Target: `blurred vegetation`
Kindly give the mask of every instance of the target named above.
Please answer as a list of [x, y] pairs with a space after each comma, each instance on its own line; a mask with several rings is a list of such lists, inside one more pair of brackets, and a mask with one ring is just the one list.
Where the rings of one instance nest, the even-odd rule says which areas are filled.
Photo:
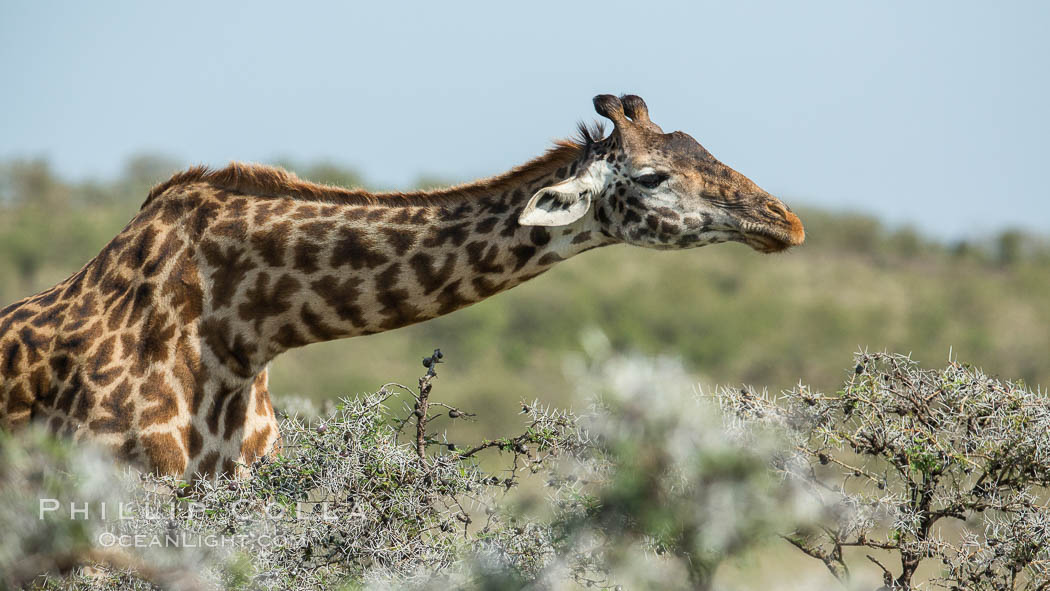
[[280, 423], [282, 452], [251, 464], [243, 477], [185, 481], [130, 470], [90, 443], [53, 438], [39, 425], [13, 435], [0, 431], [0, 531], [18, 533], [0, 537], [0, 589], [130, 591], [397, 589], [405, 591], [476, 590], [763, 589], [1045, 591], [1050, 585], [1050, 509], [1045, 502], [1050, 484], [1050, 411], [1044, 395], [953, 361], [942, 369], [924, 369], [903, 355], [857, 353], [841, 390], [827, 395], [802, 385], [774, 396], [734, 387], [699, 396], [678, 360], [613, 354], [598, 332], [585, 337], [590, 356], [576, 360], [570, 381], [591, 404], [579, 415], [536, 400], [495, 404], [523, 409], [513, 435], [479, 441], [462, 438], [474, 415], [442, 402], [441, 390], [431, 391], [441, 353], [428, 356], [417, 388], [392, 383], [323, 411], [299, 398]]
[[[416, 372], [404, 353], [439, 346], [459, 363], [442, 377], [444, 392], [456, 393], [453, 402], [484, 410], [493, 397], [540, 397], [572, 391], [562, 367], [567, 354], [579, 351], [580, 333], [597, 325], [607, 335], [615, 351], [678, 356], [707, 385], [749, 383], [780, 391], [802, 381], [830, 391], [841, 381], [841, 353], [861, 347], [909, 352], [923, 363], [938, 364], [953, 354], [1032, 384], [1050, 384], [1050, 330], [1050, 245], [1045, 238], [1008, 230], [954, 243], [937, 242], [908, 227], [887, 227], [869, 216], [796, 208], [807, 227], [807, 245], [786, 254], [762, 256], [737, 243], [681, 252], [661, 252], [623, 246], [602, 248], [568, 261], [536, 280], [455, 314], [394, 332], [307, 347], [282, 356], [272, 365], [271, 386], [277, 396], [294, 394], [320, 400], [370, 391], [391, 378]], [[150, 187], [184, 166], [164, 157], [145, 155], [130, 159], [118, 179], [72, 181], [57, 176], [44, 159], [0, 162], [0, 307], [55, 284], [85, 264], [133, 216]], [[358, 172], [330, 163], [308, 164], [278, 161], [304, 178], [339, 185], [368, 185]], [[491, 436], [514, 421], [513, 415], [490, 417], [478, 427]], [[428, 175], [419, 181], [430, 188], [442, 182]]]

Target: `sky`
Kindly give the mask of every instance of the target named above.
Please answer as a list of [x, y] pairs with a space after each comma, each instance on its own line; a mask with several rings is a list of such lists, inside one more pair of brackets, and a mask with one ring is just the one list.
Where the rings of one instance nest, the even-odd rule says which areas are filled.
[[590, 100], [596, 93], [635, 93], [646, 99], [653, 119], [665, 129], [687, 131], [719, 158], [786, 202], [876, 214], [893, 225], [910, 224], [943, 239], [986, 237], [1008, 226], [1048, 233], [1050, 190], [1045, 182], [1050, 134], [1050, 2], [887, 1], [555, 2], [177, 2], [67, 2], [0, 0], [0, 159], [47, 157], [56, 171], [73, 179], [118, 175], [130, 155], [145, 152], [167, 155], [187, 164], [286, 159], [305, 163], [322, 160], [355, 167], [374, 185], [407, 188], [422, 175], [457, 181], [492, 175], [542, 153], [553, 139], [572, 134], [576, 121], [597, 119]]

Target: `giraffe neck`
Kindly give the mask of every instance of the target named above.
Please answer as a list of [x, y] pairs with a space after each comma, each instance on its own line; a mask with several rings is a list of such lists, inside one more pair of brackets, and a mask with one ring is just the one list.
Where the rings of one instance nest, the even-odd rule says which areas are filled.
[[515, 286], [579, 252], [612, 242], [591, 214], [564, 228], [521, 227], [517, 221], [532, 194], [577, 173], [583, 147], [565, 144], [504, 176], [436, 193], [409, 195], [372, 195], [306, 183], [272, 168], [236, 165], [218, 171], [190, 170], [157, 187], [125, 229], [80, 271], [52, 289], [0, 310], [0, 428], [44, 420], [53, 431], [92, 439], [157, 472], [191, 477], [233, 472], [278, 447], [278, 427], [267, 389], [266, 364], [282, 351], [310, 343], [384, 331], [448, 313]]
[[198, 263], [204, 283], [204, 305], [200, 328], [202, 340], [233, 375], [250, 380], [275, 356], [288, 349], [318, 342], [386, 331], [447, 314], [522, 283], [578, 253], [611, 242], [591, 214], [565, 228], [522, 227], [518, 218], [534, 191], [568, 177], [575, 168], [573, 154], [550, 153], [547, 162], [537, 161], [492, 181], [458, 187], [435, 194], [359, 197], [352, 200], [304, 199], [300, 196], [257, 196], [241, 185], [216, 196], [220, 209], [199, 242]]

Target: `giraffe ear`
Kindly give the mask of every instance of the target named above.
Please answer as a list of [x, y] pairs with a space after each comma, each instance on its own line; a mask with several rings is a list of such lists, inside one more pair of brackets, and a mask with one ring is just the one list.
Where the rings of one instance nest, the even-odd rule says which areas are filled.
[[591, 202], [591, 188], [578, 176], [541, 189], [534, 194], [519, 217], [519, 224], [523, 226], [562, 226], [567, 225], [581, 218], [589, 210]]

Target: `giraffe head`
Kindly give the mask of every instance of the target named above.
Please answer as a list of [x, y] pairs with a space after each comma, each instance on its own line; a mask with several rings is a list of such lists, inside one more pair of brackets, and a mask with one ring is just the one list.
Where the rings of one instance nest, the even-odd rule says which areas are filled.
[[720, 162], [688, 134], [678, 131], [667, 133], [649, 119], [647, 104], [638, 96], [599, 95], [593, 99], [596, 111], [613, 122], [615, 129], [608, 137], [599, 140], [586, 133], [581, 157], [572, 176], [558, 183], [541, 189], [534, 194], [519, 218], [521, 225], [560, 226], [569, 224], [591, 214], [605, 234], [626, 243], [661, 249], [688, 248], [729, 241], [742, 242], [761, 252], [777, 252], [803, 243], [805, 234], [801, 221], [786, 205], [760, 188], [748, 178]]

